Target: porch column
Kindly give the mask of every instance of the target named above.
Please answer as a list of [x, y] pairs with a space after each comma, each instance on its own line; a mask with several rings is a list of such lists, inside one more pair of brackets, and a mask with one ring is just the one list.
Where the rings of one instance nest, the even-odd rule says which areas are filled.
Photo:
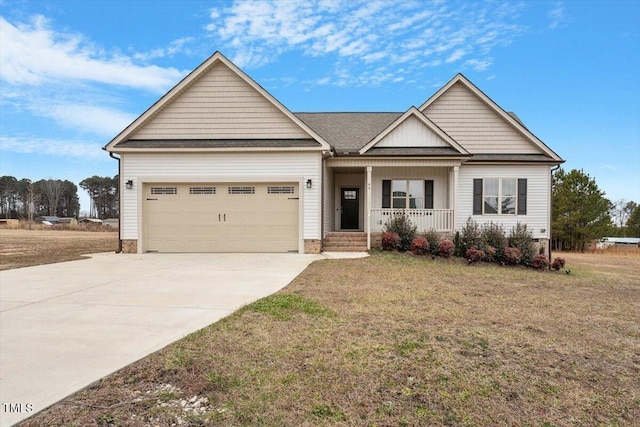
[[454, 231], [456, 227], [456, 218], [458, 207], [458, 182], [459, 170], [459, 166], [454, 166], [453, 169], [453, 207], [452, 205], [453, 211], [453, 222], [452, 227]]
[[371, 250], [371, 203], [372, 183], [371, 185], [372, 167], [367, 165], [366, 170], [366, 221], [367, 243], [367, 250]]

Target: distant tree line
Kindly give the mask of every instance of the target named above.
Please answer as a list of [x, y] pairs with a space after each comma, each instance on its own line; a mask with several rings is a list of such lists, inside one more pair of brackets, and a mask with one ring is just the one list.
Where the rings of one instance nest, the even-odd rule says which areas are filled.
[[[55, 179], [46, 179], [35, 181], [23, 178], [19, 180], [12, 176], [0, 176], [0, 218], [31, 219], [41, 216], [53, 216], [78, 218], [80, 214], [80, 206], [77, 187], [72, 181]], [[80, 187], [89, 193], [91, 202], [89, 213], [90, 216], [102, 219], [119, 216], [118, 191], [118, 175], [112, 178], [94, 176], [80, 182]]]
[[552, 233], [553, 247], [557, 250], [584, 251], [588, 244], [605, 237], [640, 237], [640, 206], [635, 202], [622, 199], [614, 202], [606, 198], [604, 192], [599, 189], [594, 179], [580, 170], [574, 169], [567, 173], [561, 168], [554, 173], [554, 179], [552, 191]]

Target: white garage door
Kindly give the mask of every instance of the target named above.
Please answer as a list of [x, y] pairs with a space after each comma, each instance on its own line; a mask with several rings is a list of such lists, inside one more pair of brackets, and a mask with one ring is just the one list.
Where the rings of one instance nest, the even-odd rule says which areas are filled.
[[144, 228], [145, 250], [161, 252], [286, 252], [298, 250], [298, 219], [299, 199], [297, 183], [229, 183], [157, 184], [147, 184], [144, 189]]

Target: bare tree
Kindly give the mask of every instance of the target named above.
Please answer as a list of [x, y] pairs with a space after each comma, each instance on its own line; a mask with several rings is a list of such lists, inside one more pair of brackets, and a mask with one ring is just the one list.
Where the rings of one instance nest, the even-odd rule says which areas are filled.
[[53, 216], [57, 214], [58, 204], [62, 195], [63, 189], [63, 185], [62, 181], [58, 180], [49, 179], [40, 181], [41, 190], [43, 194], [47, 201], [48, 214]]

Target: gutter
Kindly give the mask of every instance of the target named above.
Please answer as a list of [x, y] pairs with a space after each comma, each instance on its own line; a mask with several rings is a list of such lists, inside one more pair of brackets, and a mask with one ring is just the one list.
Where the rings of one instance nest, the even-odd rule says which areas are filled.
[[118, 236], [118, 247], [115, 253], [122, 253], [122, 240], [121, 236], [122, 228], [122, 185], [120, 185], [122, 181], [121, 158], [115, 156], [113, 152], [109, 152], [109, 156], [114, 159], [118, 161], [118, 174], [119, 184], [118, 188], [119, 210], [119, 214], [118, 221], [119, 219]]

